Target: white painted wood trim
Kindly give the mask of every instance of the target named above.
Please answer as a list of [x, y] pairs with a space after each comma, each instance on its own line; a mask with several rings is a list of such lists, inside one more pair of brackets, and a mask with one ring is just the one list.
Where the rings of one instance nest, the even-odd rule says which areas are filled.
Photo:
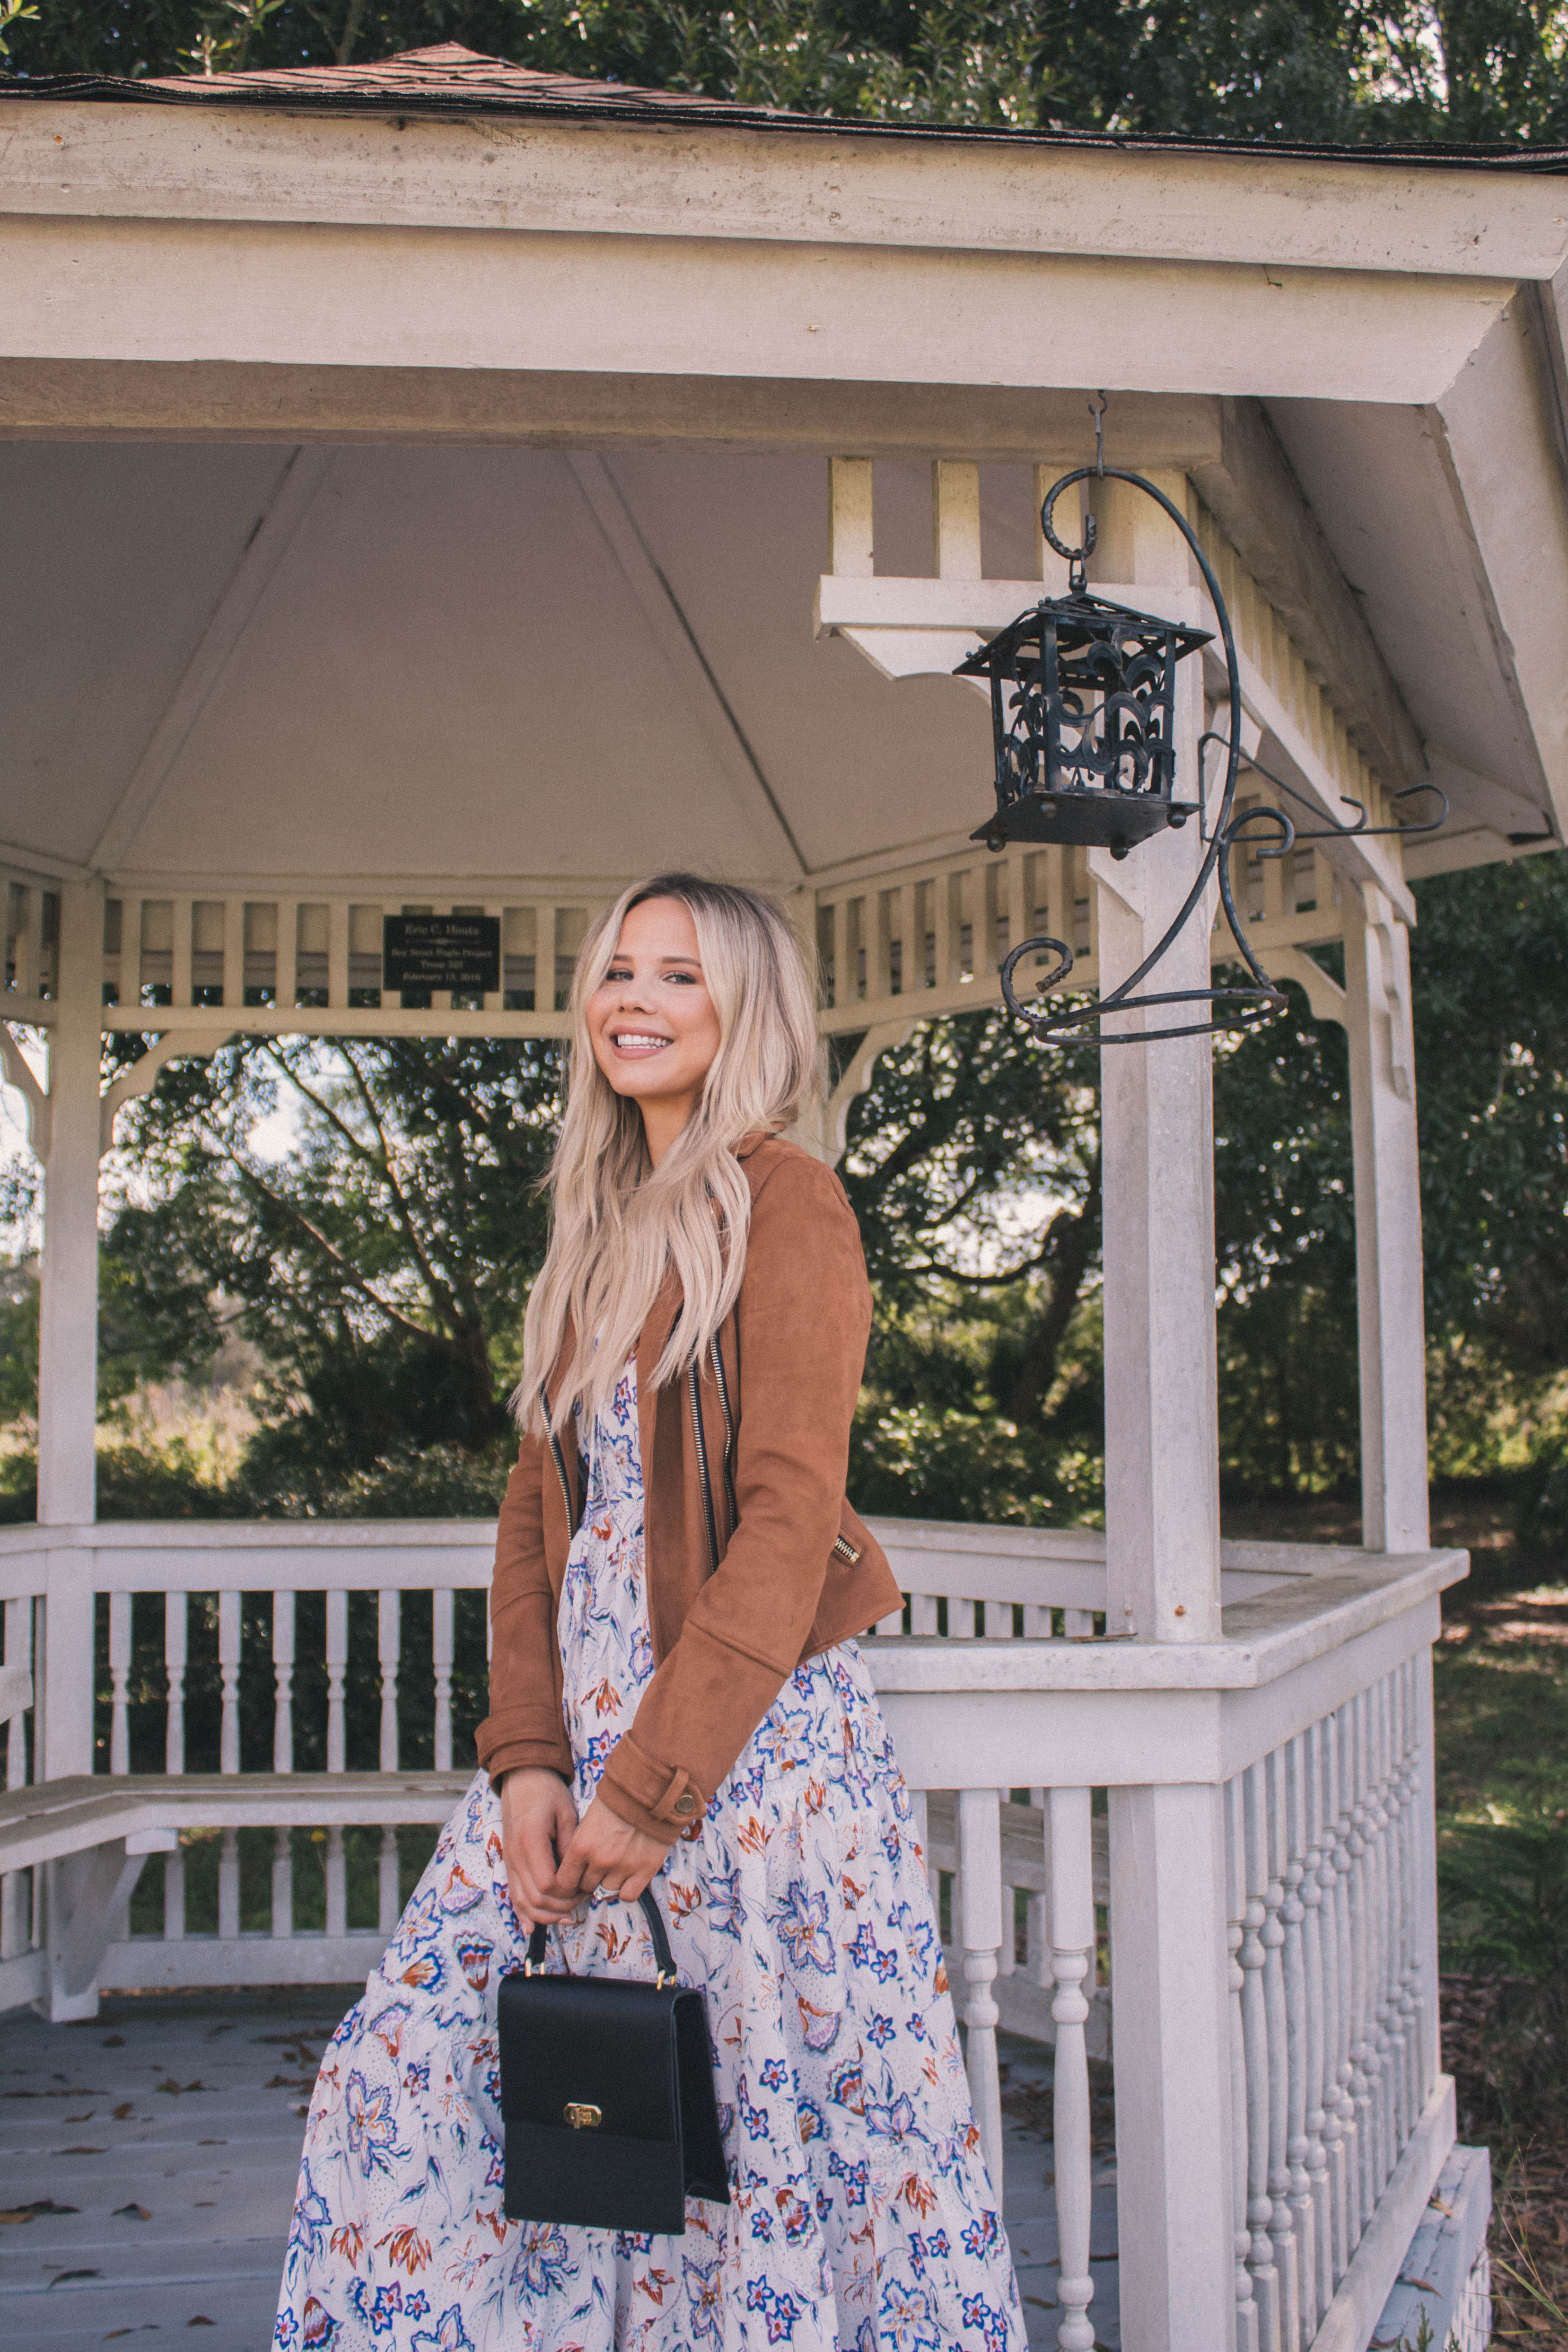
[[0, 2013], [26, 2005], [42, 1999], [46, 1989], [47, 1971], [47, 1954], [39, 1948], [0, 1961]]
[[[169, 1943], [152, 1935], [110, 1942], [100, 1963], [99, 1980], [102, 1991], [133, 1990], [249, 1985], [262, 1987], [322, 1983], [352, 1987], [361, 1984], [380, 1961], [390, 1937], [378, 1930], [350, 1930], [336, 1935], [297, 1929], [287, 1937], [275, 1937], [263, 1931], [229, 1937], [191, 1935]], [[4, 1984], [0, 1979], [0, 2006], [4, 2006]]]
[[992, 251], [979, 269], [965, 247], [898, 244], [873, 250], [830, 242], [587, 232], [566, 238], [528, 226], [493, 232], [434, 227], [176, 221], [92, 214], [56, 219], [14, 212], [0, 216], [0, 266], [7, 282], [5, 346], [18, 360], [246, 364], [716, 377], [794, 383], [960, 385], [1036, 387], [1103, 383], [1152, 393], [1254, 395], [1264, 347], [1275, 395], [1424, 404], [1440, 399], [1513, 297], [1514, 278], [1243, 266], [1181, 259]]
[[341, 222], [618, 236], [810, 242], [852, 247], [942, 246], [979, 252], [1074, 253], [1391, 273], [1551, 278], [1568, 255], [1561, 200], [1551, 177], [1275, 155], [1085, 151], [1008, 138], [879, 137], [844, 126], [737, 126], [720, 116], [673, 127], [622, 120], [466, 116], [448, 121], [382, 113], [324, 118], [284, 110], [92, 106], [59, 98], [8, 107], [0, 208], [16, 214], [122, 215], [167, 220]]
[[1368, 2221], [1364, 2232], [1311, 2346], [1311, 2352], [1362, 2352], [1397, 2278], [1406, 2255], [1457, 2135], [1454, 2079], [1443, 2074], [1430, 2093], [1410, 2140]]

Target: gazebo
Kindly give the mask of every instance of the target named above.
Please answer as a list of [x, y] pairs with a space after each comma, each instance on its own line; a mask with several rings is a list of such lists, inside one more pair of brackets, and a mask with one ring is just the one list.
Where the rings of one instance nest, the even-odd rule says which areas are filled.
[[[554, 1035], [584, 923], [628, 877], [676, 859], [775, 889], [819, 954], [841, 1077], [809, 1139], [831, 1159], [878, 1055], [928, 1015], [994, 1002], [1009, 948], [1049, 931], [1103, 992], [1137, 966], [1186, 893], [1203, 847], [1194, 825], [1132, 853], [972, 841], [989, 807], [988, 711], [954, 666], [1066, 574], [1038, 530], [1042, 487], [1093, 454], [1091, 401], [1103, 389], [1107, 457], [1149, 475], [1193, 522], [1237, 622], [1241, 709], [1210, 653], [1182, 672], [1177, 752], [1190, 778], [1205, 727], [1229, 730], [1333, 828], [1284, 859], [1236, 863], [1249, 940], [1350, 1037], [1364, 1494], [1362, 1549], [1220, 1542], [1218, 1509], [1210, 1045], [1200, 1037], [1108, 1052], [1104, 1071], [1107, 1533], [879, 1522], [908, 1600], [868, 1651], [952, 1904], [950, 1953], [984, 2143], [1000, 2170], [998, 2025], [1054, 2042], [1055, 2287], [1042, 2342], [1094, 2343], [1089, 2053], [1114, 2057], [1121, 2343], [1134, 2352], [1366, 2352], [1419, 2231], [1429, 2315], [1469, 2352], [1484, 2343], [1486, 2160], [1461, 2151], [1437, 2043], [1430, 1665], [1441, 1591], [1466, 1562], [1428, 1544], [1418, 1195], [1407, 945], [1418, 876], [1557, 847], [1568, 810], [1563, 156], [1457, 150], [1322, 150], [831, 121], [528, 72], [449, 46], [360, 68], [0, 84], [0, 502], [13, 554], [0, 835], [8, 917], [0, 1041], [46, 1171], [38, 1524], [0, 1532], [9, 1776], [0, 1809], [0, 2004], [90, 2018], [100, 1989], [347, 1980], [374, 1963], [397, 1913], [396, 1827], [442, 1819], [455, 1799], [449, 1705], [454, 1597], [486, 1581], [490, 1529], [476, 1523], [102, 1524], [93, 1510], [98, 1184], [119, 1106], [169, 1062], [246, 1033]], [[1195, 626], [1213, 625], [1186, 549], [1150, 502], [1100, 485], [1095, 589]], [[490, 919], [494, 967], [455, 987], [388, 988], [384, 923], [408, 914]], [[218, 1594], [224, 1769], [185, 1772], [187, 1595]], [[402, 1596], [434, 1593], [434, 1770], [403, 1769], [398, 1722]], [[350, 1593], [377, 1592], [381, 1771], [343, 1770]], [[127, 1674], [134, 1611], [162, 1610], [165, 1773], [129, 1772]], [[298, 1593], [326, 1593], [327, 1771], [293, 1769]], [[241, 1596], [271, 1594], [272, 1772], [240, 1770]], [[187, 1933], [180, 1832], [222, 1830], [217, 1933]], [[347, 1920], [342, 1830], [382, 1825], [380, 1927]], [[270, 1934], [240, 1931], [240, 1830], [275, 1831]], [[326, 1927], [297, 1927], [288, 1830], [327, 1831]], [[1448, 799], [1442, 831], [1402, 843], [1396, 794], [1430, 780]], [[1166, 987], [1207, 984], [1212, 902], [1161, 968]], [[126, 1906], [143, 1870], [162, 1871], [162, 1933], [130, 1935]], [[107, 1769], [94, 1769], [95, 1632], [111, 1679]], [[127, 1031], [156, 1042], [105, 1091], [102, 1039]]]

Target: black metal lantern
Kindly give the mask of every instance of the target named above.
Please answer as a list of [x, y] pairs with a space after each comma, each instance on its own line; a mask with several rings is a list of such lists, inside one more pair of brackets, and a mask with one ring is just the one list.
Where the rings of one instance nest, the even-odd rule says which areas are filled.
[[1166, 825], [1182, 825], [1198, 804], [1176, 800], [1173, 727], [1176, 665], [1213, 640], [1211, 632], [1186, 627], [1092, 595], [1083, 588], [1077, 564], [1071, 593], [1026, 612], [957, 667], [956, 674], [989, 679], [995, 754], [996, 814], [971, 836], [998, 851], [1009, 841], [1107, 846], [1117, 858]]
[[[1243, 705], [1234, 634], [1215, 572], [1185, 515], [1154, 483], [1103, 463], [1103, 394], [1096, 409], [1097, 460], [1061, 477], [1042, 504], [1044, 538], [1070, 563], [1069, 593], [1025, 611], [954, 672], [990, 681], [997, 811], [970, 836], [998, 852], [1010, 841], [1105, 847], [1118, 859], [1156, 834], [1197, 816], [1206, 849], [1184, 901], [1151, 953], [1114, 989], [1088, 1004], [1044, 1001], [1071, 974], [1075, 958], [1069, 943], [1047, 936], [1022, 940], [1004, 960], [999, 979], [1009, 1009], [1038, 1037], [1063, 1044], [1109, 1045], [1247, 1030], [1270, 1021], [1289, 1001], [1257, 960], [1237, 913], [1230, 882], [1230, 852], [1244, 838], [1262, 857], [1283, 857], [1300, 840], [1435, 830], [1447, 820], [1448, 801], [1436, 784], [1412, 784], [1393, 797], [1435, 793], [1442, 812], [1428, 823], [1374, 828], [1356, 802], [1357, 822], [1299, 830], [1281, 807], [1256, 806], [1233, 814], [1238, 774], [1243, 763], [1304, 807], [1305, 796], [1240, 751], [1235, 719]], [[1174, 736], [1175, 674], [1178, 662], [1213, 642], [1213, 634], [1096, 598], [1087, 591], [1083, 566], [1097, 540], [1095, 517], [1085, 516], [1082, 547], [1066, 547], [1051, 527], [1056, 500], [1065, 489], [1088, 479], [1123, 480], [1154, 499], [1180, 531], [1196, 562], [1216, 615], [1226, 663], [1232, 724], [1228, 740], [1208, 731], [1199, 740], [1198, 761], [1211, 743], [1226, 752], [1224, 780], [1211, 826], [1201, 773], [1193, 779], [1196, 798], [1179, 799]], [[1247, 976], [1211, 988], [1138, 992], [1201, 902], [1214, 880], [1235, 953]], [[1178, 1007], [1201, 1008], [1206, 1017], [1153, 1029], [1104, 1029], [1105, 1014]], [[1057, 958], [1027, 1005], [1016, 994], [1012, 977], [1022, 959], [1048, 951]]]

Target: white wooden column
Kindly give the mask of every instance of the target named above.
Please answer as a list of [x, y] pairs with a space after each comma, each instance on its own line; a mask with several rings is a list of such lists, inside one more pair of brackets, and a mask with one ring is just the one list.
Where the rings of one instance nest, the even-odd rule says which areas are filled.
[[48, 1034], [49, 1126], [40, 1288], [39, 1372], [38, 1519], [43, 1526], [80, 1523], [94, 1517], [98, 1289], [98, 1226], [103, 894], [99, 887], [68, 884], [61, 886], [58, 1012]]
[[[94, 1518], [98, 1297], [98, 1230], [103, 893], [99, 886], [67, 884], [60, 888], [57, 1013], [48, 1039], [49, 1110], [40, 1291], [37, 1517], [41, 1527], [68, 1527]], [[89, 1772], [92, 1765], [94, 1603], [91, 1552], [65, 1545], [49, 1549], [39, 1685], [41, 1707], [39, 1780]]]
[[1344, 882], [1346, 995], [1353, 1127], [1363, 1471], [1363, 1541], [1369, 1549], [1399, 1553], [1427, 1548], [1428, 1513], [1421, 1223], [1407, 931], [1382, 891]]
[[1232, 2099], [1223, 1790], [1213, 1784], [1113, 1789], [1109, 1791], [1121, 2341], [1137, 2352], [1233, 2352], [1237, 2318], [1232, 2161]]
[[[1162, 1643], [1215, 1640], [1220, 1636], [1211, 1041], [1197, 1036], [1102, 1048], [1106, 1427], [1107, 1633]], [[1110, 1795], [1122, 2339], [1139, 2352], [1227, 2352], [1236, 2342], [1231, 2066], [1224, 1827], [1220, 1790], [1198, 1786], [1115, 1788]], [[1130, 974], [1156, 943], [1188, 891], [1204, 853], [1196, 823], [1134, 847], [1124, 861], [1092, 851], [1102, 996]], [[1132, 486], [1091, 482], [1084, 491], [1100, 526], [1092, 574], [1114, 598], [1150, 603], [1191, 593], [1189, 554], [1169, 519]], [[1212, 898], [1207, 897], [1140, 992], [1207, 987]], [[1196, 656], [1176, 670], [1175, 743], [1179, 797], [1193, 793], [1203, 716], [1202, 672]], [[1114, 1018], [1115, 1030], [1157, 1029], [1207, 1018], [1202, 1004]], [[1166, 476], [1158, 486], [1185, 509], [1186, 481]]]
[[[1211, 1040], [1195, 1036], [1102, 1049], [1108, 1591], [1107, 1633], [1160, 1642], [1212, 1641], [1220, 1635]], [[1096, 886], [1101, 995], [1118, 985], [1155, 946], [1186, 894], [1204, 854], [1197, 824], [1159, 834], [1116, 862], [1105, 849], [1090, 853], [1090, 871]], [[1149, 499], [1125, 484], [1090, 484], [1100, 530], [1095, 578], [1147, 592], [1187, 590], [1190, 558], [1176, 530]], [[1145, 985], [1152, 992], [1208, 987], [1211, 904], [1203, 903]], [[1193, 791], [1203, 709], [1200, 660], [1193, 656], [1177, 668], [1175, 730], [1179, 797]], [[1112, 1019], [1118, 1034], [1207, 1019], [1202, 1004]], [[1158, 484], [1180, 506], [1186, 483], [1173, 476]]]

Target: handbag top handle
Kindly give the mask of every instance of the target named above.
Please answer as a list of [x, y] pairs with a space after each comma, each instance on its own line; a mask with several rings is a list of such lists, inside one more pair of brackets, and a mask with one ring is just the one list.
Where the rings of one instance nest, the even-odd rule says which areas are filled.
[[[661, 1911], [651, 1888], [644, 1891], [638, 1900], [649, 1929], [656, 1964], [655, 1986], [660, 1989], [676, 1982], [676, 1971]], [[523, 1972], [528, 1975], [542, 1972], [545, 1965], [548, 1933], [547, 1926], [541, 1922], [533, 1926]]]

